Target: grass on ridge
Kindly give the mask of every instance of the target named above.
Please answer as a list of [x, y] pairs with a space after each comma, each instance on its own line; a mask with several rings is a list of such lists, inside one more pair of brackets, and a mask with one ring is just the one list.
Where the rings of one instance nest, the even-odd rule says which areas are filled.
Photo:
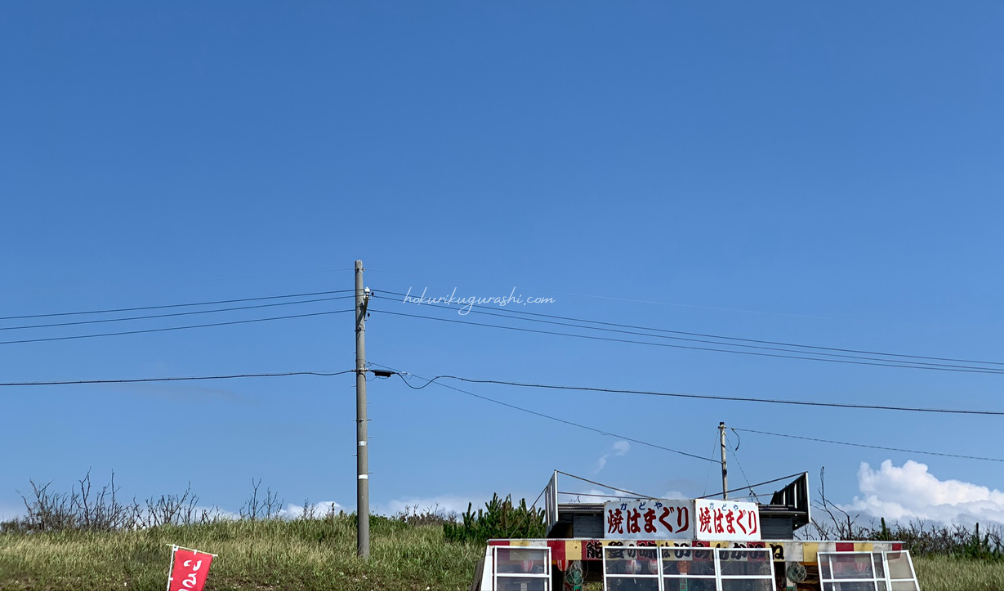
[[[483, 554], [484, 546], [444, 542], [441, 525], [413, 525], [374, 516], [371, 522], [371, 559], [366, 563], [355, 558], [355, 525], [353, 517], [331, 517], [322, 520], [272, 521], [222, 521], [206, 525], [164, 526], [145, 530], [103, 533], [77, 532], [22, 534], [14, 533], [0, 534], [0, 591], [105, 591], [115, 589], [146, 591], [161, 591], [165, 589], [171, 543], [219, 554], [212, 566], [206, 591], [270, 590], [324, 591], [400, 590], [404, 591], [467, 590], [476, 562]], [[922, 591], [1004, 591], [1004, 563], [936, 557], [914, 557]]]
[[386, 519], [371, 519], [371, 558], [366, 563], [355, 558], [355, 522], [351, 517], [337, 517], [320, 520], [224, 521], [203, 525], [157, 527], [147, 530], [103, 533], [73, 532], [28, 534], [0, 534], [0, 590], [93, 591], [114, 589], [161, 591], [165, 589], [171, 543], [216, 554], [206, 586], [207, 591], [254, 590], [455, 590], [466, 589], [472, 579], [474, 566], [485, 550], [479, 546], [444, 542], [441, 525], [415, 526]]

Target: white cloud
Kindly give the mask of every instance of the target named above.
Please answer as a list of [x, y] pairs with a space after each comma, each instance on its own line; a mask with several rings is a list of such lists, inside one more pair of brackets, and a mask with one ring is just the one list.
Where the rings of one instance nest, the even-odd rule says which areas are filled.
[[912, 519], [920, 519], [948, 523], [971, 524], [978, 521], [991, 521], [1004, 523], [1004, 492], [976, 484], [955, 480], [940, 480], [928, 471], [928, 465], [908, 460], [902, 467], [895, 467], [890, 460], [885, 460], [876, 471], [867, 463], [862, 463], [858, 472], [859, 490], [863, 496], [856, 496], [850, 505], [840, 507], [849, 512], [859, 512], [875, 517], [884, 517], [891, 520], [908, 521]]
[[625, 440], [621, 440], [614, 443], [612, 447], [612, 451], [602, 455], [597, 461], [596, 467], [594, 470], [594, 474], [599, 473], [605, 466], [608, 460], [612, 456], [625, 456], [630, 450], [630, 443]]
[[[315, 518], [323, 518], [331, 512], [337, 513], [346, 509], [336, 502], [332, 501], [323, 501], [316, 503], [312, 503], [309, 510]], [[280, 517], [287, 519], [296, 519], [304, 517], [305, 507], [291, 503], [284, 509], [280, 510]]]
[[[476, 513], [479, 508], [484, 508], [484, 503], [490, 499], [480, 496], [463, 496], [447, 494], [433, 497], [410, 497], [393, 500], [386, 503], [381, 503], [373, 505], [373, 513], [384, 515], [393, 515], [414, 509], [421, 513], [429, 510], [442, 515], [447, 515], [454, 513], [459, 516], [468, 510], [468, 505], [472, 503], [472, 509]], [[533, 499], [528, 499], [527, 504], [533, 503]], [[518, 504], [518, 498], [514, 496], [514, 502]]]
[[604, 503], [610, 501], [615, 501], [619, 499], [608, 495], [618, 493], [611, 493], [593, 488], [584, 490], [571, 492], [573, 494], [563, 494], [559, 495], [559, 502], [564, 503], [572, 503], [576, 502], [585, 503]]

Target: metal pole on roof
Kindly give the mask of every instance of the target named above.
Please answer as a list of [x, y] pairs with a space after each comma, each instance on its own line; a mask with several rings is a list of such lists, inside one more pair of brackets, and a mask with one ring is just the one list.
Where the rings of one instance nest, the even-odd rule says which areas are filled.
[[363, 263], [358, 259], [355, 263], [355, 305], [356, 375], [357, 469], [357, 556], [366, 559], [370, 556], [369, 531], [369, 506], [367, 424], [365, 339], [365, 322], [370, 291], [363, 286]]
[[719, 426], [721, 446], [722, 487], [723, 493], [723, 500], [728, 500], [727, 468], [726, 457], [726, 426], [724, 422], [720, 422]]

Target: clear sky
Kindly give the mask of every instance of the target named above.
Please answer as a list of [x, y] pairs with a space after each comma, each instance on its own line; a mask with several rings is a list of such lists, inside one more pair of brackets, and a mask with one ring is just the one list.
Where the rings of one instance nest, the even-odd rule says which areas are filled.
[[[1004, 6], [997, 2], [709, 3], [632, 2], [96, 3], [5, 3], [0, 17], [0, 317], [351, 289], [353, 260], [365, 261], [367, 285], [379, 294], [367, 330], [369, 360], [413, 373], [705, 394], [1002, 410], [1004, 376], [839, 364], [635, 345], [483, 328], [381, 314], [380, 309], [462, 319], [454, 312], [408, 307], [383, 291], [539, 296], [556, 299], [525, 310], [619, 323], [847, 348], [1004, 362], [1001, 260], [1004, 179]], [[258, 477], [293, 504], [308, 499], [355, 507], [354, 380], [346, 376], [221, 382], [2, 389], [0, 511], [14, 512], [30, 478], [64, 491], [90, 468], [100, 481], [114, 470], [125, 494], [141, 497], [193, 488], [205, 503], [236, 511]], [[385, 512], [410, 501], [451, 507], [498, 492], [534, 498], [555, 468], [653, 495], [699, 495], [717, 488], [714, 465], [509, 410], [435, 385], [415, 392], [395, 378], [370, 382], [372, 504]], [[910, 449], [1000, 457], [1002, 418], [904, 414], [535, 390], [455, 384], [477, 394], [689, 453], [711, 455], [719, 421], [736, 427]], [[0, 381], [120, 378], [352, 368], [354, 339], [350, 314], [230, 326], [114, 337], [0, 345]], [[828, 497], [877, 510], [1004, 517], [1002, 464], [729, 433], [743, 472], [753, 482], [808, 470], [815, 490], [824, 465]], [[347, 300], [185, 317], [0, 332], [2, 341], [141, 329], [345, 309]], [[929, 504], [976, 503], [964, 511]], [[731, 483], [746, 482], [734, 466]]]

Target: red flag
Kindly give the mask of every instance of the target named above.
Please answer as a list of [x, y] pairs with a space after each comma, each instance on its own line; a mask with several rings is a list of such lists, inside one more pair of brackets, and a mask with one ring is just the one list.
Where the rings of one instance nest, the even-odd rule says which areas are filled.
[[173, 566], [171, 572], [167, 591], [202, 591], [206, 581], [213, 555], [192, 550], [176, 547], [172, 559]]

